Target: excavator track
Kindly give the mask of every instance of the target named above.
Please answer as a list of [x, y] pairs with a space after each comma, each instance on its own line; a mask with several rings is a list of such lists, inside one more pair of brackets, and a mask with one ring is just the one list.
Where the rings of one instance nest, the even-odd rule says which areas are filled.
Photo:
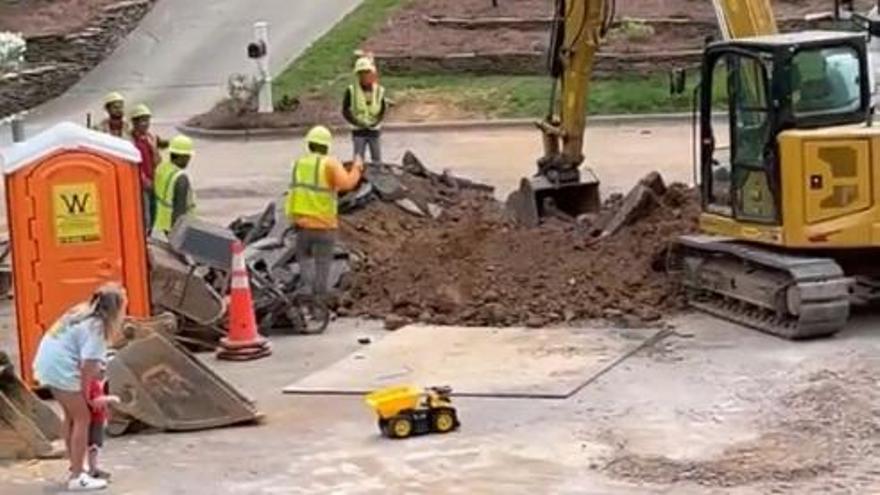
[[733, 239], [707, 235], [681, 236], [673, 252], [670, 267], [681, 275], [682, 282], [688, 291], [689, 301], [692, 306], [707, 313], [784, 338], [793, 340], [829, 336], [844, 328], [850, 313], [850, 289], [852, 282], [834, 259], [786, 254]]

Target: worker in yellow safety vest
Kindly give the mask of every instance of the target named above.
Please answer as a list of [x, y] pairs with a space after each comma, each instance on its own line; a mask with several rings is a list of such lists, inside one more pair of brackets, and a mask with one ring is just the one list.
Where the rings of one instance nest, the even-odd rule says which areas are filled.
[[386, 107], [385, 88], [379, 83], [377, 70], [373, 60], [367, 56], [361, 56], [355, 62], [354, 71], [357, 77], [357, 81], [348, 87], [344, 96], [342, 112], [344, 117], [353, 127], [352, 132], [354, 155], [364, 157], [368, 146], [371, 160], [377, 163], [382, 162], [380, 141], [381, 125], [385, 115]]
[[349, 170], [335, 158], [329, 155], [332, 141], [332, 134], [326, 127], [316, 126], [309, 131], [306, 137], [307, 152], [293, 163], [290, 188], [286, 200], [285, 213], [296, 228], [296, 257], [301, 269], [301, 287], [303, 291], [319, 300], [324, 298], [328, 290], [328, 278], [333, 256], [338, 220], [338, 193], [353, 189], [359, 183], [363, 170], [362, 159], [357, 155], [352, 166]]
[[194, 154], [192, 139], [184, 135], [178, 135], [169, 141], [168, 152], [168, 158], [162, 161], [155, 171], [153, 186], [156, 202], [156, 207], [153, 228], [154, 232], [168, 234], [180, 217], [195, 213], [195, 198], [193, 189], [186, 170]]
[[106, 95], [103, 102], [107, 117], [98, 124], [96, 130], [118, 137], [127, 139], [130, 135], [131, 128], [125, 118], [125, 99], [119, 92], [112, 92]]

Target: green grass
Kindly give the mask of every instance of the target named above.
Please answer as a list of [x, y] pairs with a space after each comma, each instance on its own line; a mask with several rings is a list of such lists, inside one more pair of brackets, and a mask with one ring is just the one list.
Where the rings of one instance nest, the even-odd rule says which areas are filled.
[[353, 53], [373, 31], [375, 27], [379, 25], [408, 0], [364, 0], [361, 4], [346, 16], [327, 33], [312, 45], [273, 81], [273, 89], [279, 100], [284, 96], [299, 96], [309, 92], [323, 92], [342, 78], [347, 83], [351, 75]]
[[[446, 75], [442, 76], [411, 76], [387, 77], [383, 79], [391, 94], [391, 98], [403, 101], [416, 100], [421, 96], [442, 97], [466, 110], [481, 113], [491, 117], [540, 117], [547, 113], [550, 90], [550, 82], [547, 77], [529, 76], [471, 76]], [[591, 114], [649, 113], [685, 111], [690, 109], [690, 92], [676, 96], [670, 96], [666, 74], [640, 78], [628, 77], [612, 80], [596, 80], [592, 82], [589, 96], [588, 109]]]
[[[381, 77], [391, 99], [400, 102], [416, 102], [421, 98], [443, 99], [467, 111], [491, 117], [542, 117], [547, 111], [550, 85], [547, 77], [531, 76], [415, 75], [411, 76], [385, 76]], [[375, 28], [409, 0], [366, 0], [311, 46], [274, 81], [275, 99], [311, 97], [325, 98], [335, 101], [341, 98], [345, 88], [352, 80], [351, 67], [354, 51], [371, 35]], [[597, 80], [592, 83], [588, 106], [590, 114], [648, 113], [682, 111], [690, 109], [690, 94], [670, 97], [665, 73], [641, 78], [626, 76], [613, 80]]]

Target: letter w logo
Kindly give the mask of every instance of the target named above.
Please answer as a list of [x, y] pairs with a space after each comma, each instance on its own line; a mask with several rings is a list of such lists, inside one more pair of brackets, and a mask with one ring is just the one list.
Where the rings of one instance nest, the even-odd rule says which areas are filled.
[[67, 195], [61, 195], [62, 199], [69, 214], [73, 215], [86, 213], [86, 208], [90, 197], [90, 193], [86, 193], [81, 196], [77, 194]]

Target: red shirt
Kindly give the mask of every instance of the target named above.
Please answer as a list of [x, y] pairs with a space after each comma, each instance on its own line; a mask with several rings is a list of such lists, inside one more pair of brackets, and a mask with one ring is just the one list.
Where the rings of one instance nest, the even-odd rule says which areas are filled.
[[91, 419], [92, 423], [106, 423], [108, 417], [107, 408], [106, 406], [96, 407], [91, 404], [91, 401], [104, 396], [104, 383], [102, 380], [94, 379], [88, 384], [87, 397], [91, 414]]
[[134, 134], [133, 139], [135, 147], [139, 150], [141, 157], [140, 170], [142, 185], [151, 187], [153, 182], [155, 165], [157, 161], [156, 150], [152, 142], [153, 137], [148, 134]]

